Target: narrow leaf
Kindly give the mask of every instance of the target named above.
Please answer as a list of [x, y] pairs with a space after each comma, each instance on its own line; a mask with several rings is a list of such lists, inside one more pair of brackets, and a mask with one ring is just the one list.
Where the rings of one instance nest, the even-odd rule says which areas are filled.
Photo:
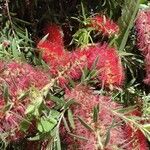
[[88, 129], [88, 130], [93, 131], [95, 130], [89, 125], [80, 117], [78, 115], [78, 118], [82, 125]]
[[75, 129], [74, 118], [73, 119], [73, 114], [71, 110], [72, 109], [68, 109], [68, 118], [70, 125], [73, 129]]

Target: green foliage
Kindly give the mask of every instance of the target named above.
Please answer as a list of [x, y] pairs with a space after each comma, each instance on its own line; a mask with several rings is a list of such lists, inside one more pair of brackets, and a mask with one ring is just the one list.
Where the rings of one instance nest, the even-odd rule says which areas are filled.
[[87, 27], [87, 26], [89, 22], [89, 18], [88, 20], [89, 14], [88, 15], [86, 10], [85, 6], [86, 8], [85, 3], [84, 5], [81, 1], [81, 13], [78, 18], [74, 17], [71, 18], [76, 20], [80, 23], [79, 27], [80, 27], [77, 31], [73, 36], [73, 40], [72, 40], [71, 44], [74, 43], [78, 46], [78, 47], [83, 46], [83, 47], [89, 44], [89, 43], [93, 43], [93, 40], [91, 36], [91, 33], [94, 29], [90, 27]]
[[119, 51], [123, 51], [125, 47], [130, 31], [133, 26], [136, 15], [139, 8], [140, 0], [134, 0], [132, 1], [128, 0], [124, 2], [122, 9], [122, 14], [119, 20], [119, 24], [121, 31], [120, 35], [118, 39]]
[[25, 60], [25, 58], [30, 59], [31, 59], [33, 48], [32, 49], [33, 44], [32, 40], [30, 38], [29, 34], [27, 30], [23, 30], [23, 29], [20, 31], [16, 30], [19, 28], [13, 29], [15, 28], [11, 28], [11, 24], [9, 20], [7, 23], [6, 21], [6, 25], [0, 33], [0, 57], [1, 61], [2, 59], [6, 60], [11, 59], [20, 59]]
[[[127, 73], [125, 74], [129, 74], [132, 75], [128, 78], [133, 79], [137, 78], [138, 74], [137, 70], [138, 72], [139, 66], [142, 70], [143, 65], [143, 61], [142, 58], [135, 49], [136, 42], [135, 44], [136, 37], [135, 36], [135, 32], [133, 29], [134, 22], [140, 5], [140, 0], [134, 0], [132, 1], [128, 0], [123, 2], [121, 12], [121, 16], [118, 21], [118, 22], [120, 29], [120, 34], [116, 40], [116, 45], [119, 51], [119, 55], [121, 56], [123, 64], [126, 69]], [[131, 73], [128, 73], [129, 72]]]
[[[40, 91], [36, 90], [38, 89], [32, 88], [29, 92], [29, 94], [31, 101], [27, 108], [25, 112], [26, 116], [26, 120], [23, 120], [20, 126], [20, 128], [23, 132], [27, 132], [27, 131], [32, 123], [33, 118], [36, 122], [36, 127], [35, 129], [37, 130], [36, 135], [35, 135], [28, 137], [28, 140], [33, 141], [41, 141], [48, 140], [48, 144], [49, 143], [47, 146], [55, 149], [56, 146], [59, 149], [61, 149], [61, 143], [59, 135], [59, 131], [60, 123], [65, 119], [64, 116], [66, 112], [68, 115], [68, 120], [72, 128], [75, 128], [73, 116], [71, 109], [68, 108], [75, 103], [73, 102], [75, 101], [71, 100], [66, 101], [62, 98], [58, 98], [58, 97], [53, 95], [51, 89], [53, 85], [51, 83], [47, 85]], [[46, 98], [50, 99], [51, 102], [54, 102], [55, 106], [51, 108], [50, 106], [49, 109], [46, 105], [46, 101], [45, 97]], [[66, 126], [69, 128], [67, 121], [66, 122]]]
[[70, 110], [72, 109], [68, 109], [68, 118], [71, 128], [75, 129], [75, 125], [72, 111]]
[[142, 107], [143, 111], [143, 116], [147, 117], [148, 119], [150, 115], [150, 94], [146, 95], [145, 92], [142, 97], [143, 103], [143, 109]]
[[91, 35], [90, 35], [93, 30], [92, 28], [81, 28], [83, 29], [79, 29], [73, 36], [74, 39], [73, 40], [77, 45], [78, 46], [83, 46], [83, 47], [89, 44], [89, 43], [93, 43], [93, 41]]

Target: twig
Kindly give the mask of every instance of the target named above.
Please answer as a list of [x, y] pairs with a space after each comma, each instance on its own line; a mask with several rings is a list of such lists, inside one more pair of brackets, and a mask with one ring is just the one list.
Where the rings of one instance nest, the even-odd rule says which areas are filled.
[[10, 14], [9, 5], [9, 0], [5, 0], [5, 4], [8, 17], [8, 19], [9, 19], [12, 30], [13, 35], [15, 36], [15, 31], [14, 31], [12, 19]]

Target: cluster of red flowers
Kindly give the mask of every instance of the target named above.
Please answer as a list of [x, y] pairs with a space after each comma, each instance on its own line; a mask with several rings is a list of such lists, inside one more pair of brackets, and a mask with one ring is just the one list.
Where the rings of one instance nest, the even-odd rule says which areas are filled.
[[[41, 52], [43, 60], [50, 66], [49, 72], [44, 72], [39, 69], [35, 68], [28, 64], [12, 61], [7, 63], [5, 62], [0, 62], [0, 82], [2, 86], [0, 89], [0, 133], [9, 133], [7, 140], [13, 141], [24, 137], [29, 133], [23, 133], [20, 129], [19, 125], [26, 116], [25, 112], [27, 107], [31, 102], [29, 96], [25, 97], [22, 101], [19, 98], [22, 93], [28, 91], [31, 87], [35, 87], [39, 90], [41, 89], [50, 82], [50, 76], [58, 79], [60, 86], [66, 87], [70, 79], [77, 80], [81, 78], [82, 72], [86, 66], [89, 70], [93, 70], [93, 64], [95, 64], [94, 68], [98, 73], [96, 77], [101, 85], [107, 87], [111, 85], [114, 86], [122, 86], [124, 79], [124, 72], [122, 64], [116, 49], [111, 47], [106, 43], [103, 44], [99, 43], [92, 44], [82, 48], [78, 48], [71, 52], [65, 50], [63, 40], [63, 33], [60, 27], [55, 24], [47, 25], [42, 32], [47, 35], [47, 39], [42, 39], [37, 45]], [[98, 146], [107, 150], [122, 149], [130, 150], [133, 149], [148, 150], [146, 139], [140, 130], [134, 130], [132, 126], [124, 123], [112, 110], [122, 108], [122, 106], [112, 101], [108, 96], [100, 96], [94, 93], [94, 92], [90, 87], [79, 84], [72, 89], [66, 88], [64, 98], [67, 99], [73, 99], [78, 103], [70, 108], [73, 112], [75, 125], [75, 129], [71, 129], [73, 133], [69, 134], [63, 126], [61, 129], [61, 135], [63, 140], [66, 144], [68, 150], [73, 149], [73, 146], [77, 146], [77, 149], [94, 150], [98, 148]], [[107, 18], [99, 16], [91, 17], [91, 26], [105, 35], [109, 36], [118, 33], [119, 29], [117, 25]], [[94, 123], [93, 114], [93, 109], [98, 106], [99, 108], [97, 119]], [[146, 57], [146, 61], [147, 63], [150, 52], [145, 50], [145, 48], [141, 43], [143, 52]], [[142, 29], [138, 28], [139, 34], [139, 38], [143, 37]], [[87, 128], [83, 125], [82, 119], [91, 127]], [[107, 133], [110, 135], [109, 140], [106, 144], [106, 138]], [[82, 138], [72, 138], [73, 135], [84, 137]], [[138, 27], [140, 26], [140, 21], [137, 21]], [[134, 111], [131, 115], [135, 115]]]
[[[115, 48], [110, 48], [107, 43], [103, 44], [98, 43], [90, 45], [88, 45], [84, 48], [79, 48], [75, 50], [72, 52], [65, 51], [63, 45], [63, 41], [62, 43], [63, 38], [61, 29], [55, 25], [51, 25], [48, 27], [46, 27], [46, 30], [49, 34], [47, 40], [43, 41], [40, 41], [37, 46], [37, 47], [41, 49], [43, 58], [50, 66], [50, 71], [52, 75], [56, 76], [60, 75], [59, 80], [62, 86], [64, 87], [66, 83], [68, 83], [69, 78], [70, 79], [74, 79], [76, 80], [80, 78], [82, 74], [82, 70], [86, 67], [88, 67], [88, 69], [91, 69], [94, 63], [98, 58], [98, 61], [96, 65], [96, 68], [99, 73], [97, 77], [101, 83], [102, 85], [107, 86], [111, 85], [116, 86], [121, 86], [124, 79], [124, 74], [120, 59]], [[55, 38], [60, 41], [56, 42]], [[56, 36], [55, 33], [55, 29], [56, 31]], [[49, 37], [49, 36], [53, 36], [54, 37]], [[53, 32], [53, 34], [50, 33]]]
[[146, 76], [144, 80], [145, 83], [149, 85], [150, 85], [150, 33], [149, 35], [150, 29], [150, 10], [143, 10], [139, 11], [136, 21], [136, 25], [137, 37], [137, 45], [141, 51], [145, 58], [145, 64]]
[[91, 18], [90, 19], [90, 26], [94, 28], [95, 30], [99, 31], [104, 35], [109, 36], [113, 35], [117, 35], [119, 31], [119, 29], [118, 25], [111, 20], [107, 18], [105, 17], [107, 16], [102, 15], [104, 16], [99, 16], [97, 15]]
[[[66, 99], [74, 99], [78, 104], [73, 106], [72, 108], [73, 112], [75, 125], [75, 129], [73, 130], [73, 134], [77, 135], [75, 136], [80, 136], [85, 138], [84, 140], [79, 138], [72, 138], [72, 136], [68, 134], [65, 130], [61, 130], [61, 134], [62, 138], [67, 145], [67, 149], [70, 150], [74, 148], [71, 146], [77, 146], [77, 149], [80, 149], [93, 150], [97, 149], [98, 143], [98, 134], [101, 138], [101, 141], [103, 145], [105, 142], [107, 132], [112, 123], [113, 122], [118, 125], [111, 128], [110, 131], [110, 136], [109, 141], [107, 145], [102, 148], [104, 148], [108, 150], [121, 149], [131, 150], [132, 149], [148, 150], [146, 139], [142, 133], [138, 130], [134, 131], [133, 130], [130, 125], [124, 124], [124, 126], [121, 122], [121, 119], [117, 116], [114, 115], [111, 110], [118, 109], [122, 108], [122, 106], [113, 101], [108, 97], [95, 95], [92, 90], [91, 91], [89, 87], [86, 86], [78, 85], [70, 91], [67, 91], [65, 95]], [[93, 117], [93, 110], [94, 106], [96, 106], [99, 105], [98, 121], [94, 124]], [[87, 128], [79, 121], [78, 117], [82, 118], [87, 124], [91, 126], [91, 128], [96, 129], [95, 131], [92, 131]], [[120, 122], [121, 124], [118, 123]]]
[[20, 124], [24, 119], [25, 115], [25, 111], [27, 107], [30, 102], [30, 100], [28, 96], [23, 100], [19, 100], [19, 98], [22, 93], [27, 91], [31, 87], [35, 87], [39, 89], [39, 90], [45, 86], [49, 81], [49, 75], [40, 70], [34, 68], [30, 65], [25, 63], [21, 63], [13, 61], [8, 63], [4, 62], [0, 62], [0, 82], [2, 86], [4, 85], [6, 90], [7, 88], [8, 90], [7, 97], [5, 92], [7, 92], [3, 87], [1, 87], [0, 94], [0, 133], [9, 133], [7, 139], [9, 141], [15, 140], [25, 137], [24, 133], [20, 130]]

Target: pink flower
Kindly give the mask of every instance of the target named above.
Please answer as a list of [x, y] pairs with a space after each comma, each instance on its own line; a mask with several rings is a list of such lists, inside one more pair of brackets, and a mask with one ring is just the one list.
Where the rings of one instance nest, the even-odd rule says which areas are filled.
[[145, 58], [145, 64], [146, 76], [144, 80], [145, 83], [149, 85], [150, 85], [150, 62], [149, 64], [150, 60], [150, 33], [149, 35], [150, 29], [150, 10], [140, 10], [137, 16], [136, 23], [137, 39], [137, 45], [138, 47], [141, 51]]
[[[133, 149], [144, 150], [148, 150], [148, 147], [146, 139], [144, 135], [138, 130], [133, 130], [132, 125], [123, 123], [122, 121], [119, 117], [115, 115], [112, 111], [113, 110], [122, 108], [122, 106], [112, 101], [109, 97], [96, 95], [93, 92], [90, 88], [82, 85], [78, 85], [73, 88], [74, 89], [68, 90], [66, 91], [65, 98], [68, 99], [74, 99], [75, 102], [77, 102], [77, 105], [72, 106], [73, 116], [74, 114], [75, 129], [71, 130], [73, 134], [80, 136], [85, 138], [87, 140], [83, 140], [78, 138], [74, 138], [64, 129], [66, 128], [61, 128], [61, 136], [64, 143], [68, 146], [67, 148], [68, 150], [72, 150], [75, 145], [77, 149], [80, 149], [93, 150], [97, 149], [98, 143], [98, 138], [96, 132], [97, 131], [101, 138], [102, 145], [103, 144], [104, 144], [106, 136], [105, 136], [107, 132], [110, 125], [111, 127], [113, 120], [115, 124], [118, 124], [117, 126], [112, 127], [110, 131], [110, 138], [107, 145], [103, 147], [103, 148], [107, 150], [122, 149], [129, 150]], [[94, 106], [96, 106], [99, 105], [98, 121], [97, 121], [96, 125], [94, 124], [93, 119], [93, 110]], [[84, 121], [94, 129], [94, 131], [92, 131], [88, 129], [79, 121], [78, 117], [82, 118]], [[129, 114], [137, 116], [140, 115], [140, 111], [135, 111], [131, 113]], [[118, 122], [122, 122], [119, 126]]]
[[2, 80], [6, 81], [9, 86], [11, 94], [15, 94], [16, 93], [20, 90], [24, 90], [28, 89], [31, 85], [39, 88], [40, 89], [46, 85], [48, 83], [49, 79], [48, 80], [48, 75], [44, 72], [42, 70], [33, 68], [31, 65], [24, 63], [20, 63], [13, 61], [8, 63], [4, 63], [3, 62], [5, 69], [2, 74], [1, 73], [2, 78], [0, 82], [4, 81]]
[[45, 72], [39, 69], [35, 68], [28, 64], [14, 61], [8, 62], [2, 62], [1, 60], [0, 65], [1, 66], [0, 83], [1, 85], [6, 84], [9, 92], [10, 98], [9, 102], [11, 107], [6, 111], [6, 103], [4, 100], [3, 95], [3, 91], [1, 88], [0, 93], [0, 132], [3, 133], [7, 132], [9, 134], [7, 138], [7, 141], [12, 141], [21, 139], [25, 137], [27, 133], [23, 133], [20, 129], [20, 124], [23, 120], [25, 116], [25, 111], [28, 106], [30, 102], [30, 100], [29, 96], [25, 97], [23, 101], [18, 99], [22, 93], [22, 92], [26, 92], [29, 88], [34, 86], [35, 87], [40, 90], [46, 85], [48, 84], [50, 80], [49, 77], [48, 73]]
[[119, 29], [118, 25], [108, 18], [105, 17], [107, 16], [102, 15], [104, 16], [95, 15], [97, 16], [95, 16], [91, 18], [90, 19], [91, 24], [89, 25], [94, 28], [95, 28], [95, 30], [102, 32], [102, 34], [109, 36], [113, 35], [118, 34], [119, 30]]
[[[78, 85], [70, 91], [67, 91], [65, 95], [66, 99], [73, 99], [79, 104], [72, 106], [73, 115], [74, 115], [75, 128], [72, 133], [76, 135], [84, 137], [86, 140], [75, 138], [75, 140], [73, 140], [74, 138], [68, 134], [67, 133], [64, 128], [61, 129], [61, 133], [62, 139], [66, 144], [68, 146], [67, 149], [70, 150], [74, 147], [72, 146], [77, 146], [77, 149], [95, 150], [97, 147], [98, 142], [98, 138], [96, 134], [88, 129], [83, 125], [81, 123], [78, 119], [78, 117], [80, 117], [89, 125], [93, 128], [95, 128], [95, 126], [93, 120], [92, 114], [94, 106], [100, 105], [99, 106], [100, 108], [97, 125], [96, 124], [98, 131], [99, 129], [99, 134], [101, 138], [103, 144], [105, 140], [105, 135], [107, 131], [107, 130], [112, 123], [113, 119], [114, 120], [119, 123], [120, 119], [119, 118], [112, 114], [110, 110], [120, 108], [121, 106], [116, 103], [111, 101], [112, 100], [108, 97], [95, 95], [94, 94], [88, 87], [80, 85]], [[124, 133], [122, 126], [118, 126], [113, 128], [110, 130], [110, 139], [108, 144], [105, 148], [109, 150], [114, 150], [114, 148], [120, 148], [120, 146], [124, 141], [125, 140]]]
[[136, 22], [135, 22], [137, 34], [137, 45], [140, 50], [141, 50], [143, 55], [146, 56], [150, 51], [150, 34], [149, 36], [150, 28], [150, 11], [148, 10], [140, 10], [137, 16]]

